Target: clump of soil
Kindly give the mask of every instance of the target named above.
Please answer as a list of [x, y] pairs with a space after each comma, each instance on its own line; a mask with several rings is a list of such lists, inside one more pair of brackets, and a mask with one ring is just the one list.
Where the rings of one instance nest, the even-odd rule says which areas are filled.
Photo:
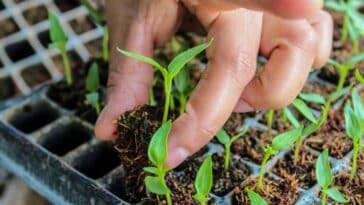
[[328, 116], [327, 120], [320, 129], [311, 136], [306, 139], [304, 143], [310, 147], [320, 152], [327, 148], [329, 149], [329, 155], [337, 159], [342, 159], [352, 148], [352, 142], [345, 132], [344, 128], [345, 124], [342, 110], [330, 110]]
[[251, 203], [244, 189], [248, 188], [260, 194], [260, 196], [264, 198], [268, 204], [273, 205], [288, 205], [295, 204], [299, 196], [299, 191], [296, 186], [296, 184], [286, 180], [276, 181], [269, 179], [265, 178], [263, 181], [263, 185], [264, 189], [260, 192], [257, 192], [256, 186], [257, 182], [257, 178], [251, 178], [246, 181], [242, 183], [239, 187], [236, 187], [232, 199], [232, 203], [235, 205], [246, 205]]
[[299, 187], [306, 189], [310, 188], [316, 184], [315, 171], [316, 156], [305, 150], [301, 149], [298, 160], [295, 164], [294, 159], [294, 154], [292, 150], [286, 154], [283, 158], [279, 159], [276, 164], [272, 171], [276, 174], [283, 178], [287, 179], [290, 181], [297, 183]]
[[[364, 201], [364, 176], [360, 175], [357, 175], [351, 182], [350, 179], [350, 175], [347, 173], [342, 172], [342, 173], [337, 174], [334, 178], [334, 183], [333, 181], [334, 186], [338, 188], [345, 197], [346, 198], [350, 200], [349, 204], [362, 204]], [[328, 201], [335, 205], [339, 205], [341, 203], [332, 202], [334, 201], [330, 200]]]
[[364, 173], [364, 152], [361, 152], [360, 157], [359, 155], [358, 166], [358, 172], [363, 173]]

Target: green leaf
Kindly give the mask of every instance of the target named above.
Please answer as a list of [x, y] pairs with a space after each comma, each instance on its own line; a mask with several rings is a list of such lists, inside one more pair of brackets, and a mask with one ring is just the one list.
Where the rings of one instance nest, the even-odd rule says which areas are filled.
[[221, 144], [225, 145], [229, 143], [230, 143], [230, 137], [225, 130], [221, 129], [216, 135], [218, 140]]
[[330, 162], [329, 163], [328, 153], [328, 149], [325, 149], [319, 156], [316, 162], [316, 171], [315, 169], [316, 174], [316, 178], [320, 186], [325, 189], [329, 187], [331, 185], [333, 178], [331, 171]]
[[187, 69], [182, 69], [173, 80], [174, 80], [174, 83], [179, 93], [186, 94], [188, 92], [190, 84], [190, 81], [188, 69], [186, 68]]
[[361, 121], [364, 120], [364, 105], [362, 101], [360, 96], [359, 95], [358, 90], [354, 87], [352, 91], [352, 99], [354, 110], [357, 115], [360, 119]]
[[311, 110], [305, 103], [305, 102], [300, 99], [296, 98], [298, 99], [295, 99], [292, 103], [295, 108], [304, 116], [307, 118], [305, 119], [307, 119], [313, 123], [317, 123], [317, 121], [314, 115]]
[[149, 159], [153, 164], [159, 168], [162, 168], [167, 159], [168, 155], [168, 151], [167, 142], [170, 131], [172, 126], [172, 122], [169, 120], [158, 129], [154, 134], [149, 144], [148, 151], [148, 155]]
[[168, 66], [167, 69], [170, 74], [172, 77], [173, 78], [178, 74], [183, 67], [195, 57], [210, 46], [212, 42], [212, 40], [207, 43], [202, 44], [182, 52], [175, 57]]
[[99, 102], [99, 93], [97, 92], [94, 92], [87, 94], [86, 97], [87, 102], [93, 107], [96, 108], [98, 106]]
[[360, 120], [356, 113], [353, 111], [349, 103], [346, 103], [344, 110], [345, 121], [345, 125], [346, 131], [349, 137], [355, 141], [361, 137], [362, 136], [362, 132]]
[[299, 97], [302, 99], [307, 102], [308, 102], [319, 104], [323, 104], [321, 105], [325, 104], [325, 99], [320, 95], [313, 93], [301, 93], [300, 92]]
[[341, 11], [341, 12], [345, 11], [345, 7], [344, 7], [335, 1], [333, 0], [327, 0], [329, 1], [325, 1], [325, 7], [329, 9], [331, 9], [337, 11]]
[[330, 188], [326, 190], [323, 191], [332, 199], [337, 202], [344, 203], [350, 202], [349, 201], [349, 200], [345, 198], [342, 194], [337, 188], [333, 187], [331, 188]]
[[245, 192], [247, 192], [250, 202], [251, 205], [268, 205], [268, 203], [257, 193], [247, 188], [246, 187]]
[[211, 155], [210, 155], [206, 157], [206, 158], [199, 169], [197, 173], [195, 183], [194, 182], [195, 188], [197, 193], [203, 196], [207, 196], [211, 191], [211, 190], [213, 183], [212, 163], [212, 159]]
[[159, 177], [155, 177], [147, 176], [144, 181], [146, 186], [147, 190], [155, 194], [161, 195], [165, 195], [171, 191], [165, 186], [163, 182]]
[[330, 65], [333, 65], [335, 67], [342, 67], [344, 66], [332, 59], [328, 59], [327, 63]]
[[86, 87], [89, 92], [97, 92], [100, 86], [99, 73], [99, 67], [97, 63], [96, 62], [92, 64], [89, 70], [86, 80]]
[[143, 170], [150, 173], [157, 175], [159, 174], [159, 170], [155, 167], [144, 167]]
[[328, 102], [334, 102], [336, 101], [341, 97], [347, 93], [348, 93], [352, 86], [352, 85], [349, 86], [341, 90], [337, 91], [336, 91], [331, 94], [330, 95], [328, 100], [330, 101]]
[[356, 80], [362, 84], [364, 84], [364, 78], [361, 74], [358, 68], [357, 70], [356, 68], [355, 72], [355, 76]]
[[349, 65], [351, 66], [349, 67], [351, 67], [364, 60], [364, 53], [359, 53], [361, 54], [358, 54], [352, 57], [348, 62], [348, 63], [345, 64]]
[[80, 0], [81, 4], [87, 9], [90, 16], [94, 23], [99, 24], [97, 25], [103, 26], [102, 23], [103, 25], [103, 20], [101, 19], [103, 19], [100, 13], [98, 13], [96, 9], [92, 7], [90, 3], [89, 4], [88, 0]]
[[65, 32], [58, 18], [54, 13], [50, 12], [49, 11], [48, 16], [50, 24], [50, 38], [53, 43], [53, 46], [57, 46], [58, 47], [63, 46], [65, 45], [67, 41], [67, 37]]
[[300, 124], [293, 114], [290, 110], [290, 109], [286, 107], [284, 108], [283, 109], [283, 113], [291, 124], [296, 128], [299, 128], [301, 125]]
[[247, 128], [249, 127], [246, 127], [236, 135], [231, 138], [230, 143], [234, 142], [235, 141], [247, 133], [249, 129]]
[[126, 56], [143, 62], [151, 65], [158, 69], [158, 70], [165, 71], [165, 68], [161, 66], [158, 62], [153, 59], [149, 57], [144, 56], [136, 53], [123, 50], [119, 48], [117, 48], [117, 51]]
[[302, 134], [302, 127], [298, 128], [288, 131], [277, 136], [272, 140], [272, 149], [278, 152], [282, 150], [287, 148], [297, 140], [297, 138], [301, 136]]

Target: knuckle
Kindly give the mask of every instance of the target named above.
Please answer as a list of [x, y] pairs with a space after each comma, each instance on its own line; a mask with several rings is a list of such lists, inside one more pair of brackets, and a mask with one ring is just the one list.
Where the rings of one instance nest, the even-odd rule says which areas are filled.
[[316, 54], [317, 43], [318, 39], [317, 35], [313, 28], [307, 23], [302, 25], [295, 28], [293, 32], [291, 33], [292, 37], [290, 41], [292, 45], [308, 55], [312, 55], [311, 56]]
[[268, 105], [268, 107], [275, 109], [280, 109], [285, 107], [291, 103], [295, 98], [297, 96], [293, 95], [284, 89], [281, 89], [281, 90], [273, 92], [269, 92], [269, 93], [267, 96], [266, 101]]

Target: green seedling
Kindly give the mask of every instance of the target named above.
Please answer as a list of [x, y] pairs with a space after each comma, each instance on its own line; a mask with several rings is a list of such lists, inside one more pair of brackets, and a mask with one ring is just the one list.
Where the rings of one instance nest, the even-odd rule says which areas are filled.
[[149, 172], [155, 176], [147, 176], [145, 179], [145, 183], [147, 190], [155, 194], [162, 195], [166, 196], [167, 204], [172, 205], [171, 192], [166, 183], [165, 178], [166, 173], [171, 169], [165, 166], [166, 161], [168, 157], [168, 149], [167, 142], [168, 138], [172, 125], [172, 121], [168, 121], [162, 125], [154, 134], [149, 144], [148, 149], [148, 157], [151, 162], [155, 167], [145, 167], [143, 171]]
[[207, 43], [202, 44], [182, 52], [175, 57], [170, 63], [167, 67], [164, 67], [157, 62], [153, 59], [139, 54], [127, 51], [117, 48], [120, 53], [124, 55], [146, 63], [151, 65], [162, 74], [164, 81], [165, 105], [164, 103], [163, 123], [167, 121], [170, 104], [171, 100], [172, 90], [172, 83], [174, 78], [176, 77], [189, 61], [206, 49], [212, 44], [212, 40]]
[[364, 60], [364, 53], [359, 53], [361, 54], [356, 55], [351, 58], [345, 63], [341, 64], [332, 59], [329, 59], [327, 63], [333, 66], [338, 70], [339, 74], [339, 80], [337, 86], [337, 90], [341, 90], [343, 89], [346, 78], [350, 70], [354, 68], [354, 66]]
[[86, 88], [88, 92], [88, 93], [86, 96], [86, 98], [88, 102], [91, 106], [95, 108], [97, 115], [101, 114], [100, 113], [100, 107], [99, 98], [100, 98], [98, 90], [99, 90], [100, 86], [99, 72], [99, 68], [97, 63], [93, 63], [91, 66], [86, 79]]
[[340, 0], [336, 1], [332, 0], [326, 0], [325, 2], [325, 6], [330, 9], [343, 13], [343, 26], [341, 36], [341, 42], [344, 43], [350, 38], [351, 39], [353, 43], [354, 50], [357, 54], [359, 51], [359, 40], [360, 36], [364, 36], [364, 16], [360, 13], [359, 9], [363, 6], [363, 2], [360, 0], [346, 0], [348, 1]]
[[191, 85], [188, 69], [182, 69], [179, 73], [174, 79], [174, 84], [176, 88], [177, 92], [175, 96], [177, 99], [179, 103], [179, 113], [182, 114], [186, 111], [185, 110], [188, 98], [190, 95], [192, 90]]
[[269, 134], [271, 133], [273, 120], [274, 118], [274, 111], [275, 110], [272, 109], [268, 110], [267, 115], [267, 125]]
[[336, 201], [340, 203], [346, 203], [350, 200], [347, 200], [337, 188], [333, 187], [332, 186], [333, 178], [332, 174], [329, 160], [328, 155], [328, 149], [325, 149], [320, 155], [317, 160], [316, 163], [316, 178], [321, 188], [321, 203], [322, 205], [326, 205], [327, 196], [328, 196], [335, 201]]
[[194, 185], [195, 186], [196, 194], [192, 197], [197, 201], [202, 205], [206, 205], [208, 203], [209, 199], [209, 195], [211, 191], [213, 183], [212, 163], [212, 159], [211, 155], [208, 155], [202, 164], [197, 173], [196, 178]]
[[224, 145], [225, 149], [225, 156], [224, 165], [226, 171], [229, 167], [230, 158], [231, 150], [231, 146], [233, 142], [234, 142], [242, 136], [245, 135], [248, 130], [248, 128], [246, 128], [241, 131], [241, 132], [234, 136], [230, 138], [230, 137], [225, 130], [221, 129], [216, 135], [219, 142]]
[[362, 84], [364, 84], [364, 78], [361, 74], [359, 69], [356, 69], [355, 73], [355, 77], [358, 82]]
[[269, 159], [276, 154], [292, 145], [297, 139], [298, 137], [302, 135], [303, 128], [301, 127], [286, 132], [281, 134], [277, 136], [272, 140], [272, 144], [267, 146], [264, 151], [264, 156], [260, 169], [257, 187], [258, 191], [262, 191], [263, 187], [263, 179], [266, 165]]
[[92, 6], [88, 1], [89, 0], [80, 0], [81, 4], [86, 8], [93, 22], [103, 28], [103, 59], [106, 63], [109, 59], [109, 34], [107, 26], [106, 26], [100, 13], [94, 8]]
[[250, 204], [253, 205], [268, 205], [268, 203], [257, 193], [247, 188], [246, 187], [245, 191], [248, 195], [249, 201], [250, 199]]
[[61, 54], [61, 55], [65, 69], [65, 73], [67, 85], [71, 86], [73, 82], [70, 60], [67, 54], [66, 47], [67, 42], [68, 40], [65, 31], [64, 31], [60, 22], [58, 18], [54, 13], [50, 12], [49, 11], [48, 16], [50, 24], [50, 37], [52, 44], [50, 44], [51, 49], [52, 48], [57, 48]]
[[346, 103], [344, 110], [345, 122], [346, 132], [347, 134], [351, 139], [353, 143], [353, 148], [352, 167], [350, 177], [351, 180], [355, 177], [357, 170], [358, 157], [360, 153], [362, 145], [362, 141], [364, 118], [364, 106], [358, 93], [356, 89], [354, 88], [352, 92], [352, 99], [354, 106], [355, 111], [352, 109], [349, 103]]

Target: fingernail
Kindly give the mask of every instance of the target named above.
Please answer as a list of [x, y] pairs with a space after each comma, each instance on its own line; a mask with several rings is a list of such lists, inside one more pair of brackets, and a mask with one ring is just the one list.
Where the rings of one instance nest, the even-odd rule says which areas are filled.
[[250, 112], [254, 111], [254, 108], [249, 105], [249, 104], [244, 101], [239, 101], [237, 105], [236, 106], [236, 110], [239, 112]]
[[188, 151], [184, 148], [180, 147], [178, 147], [169, 151], [168, 158], [166, 165], [169, 167], [175, 168], [176, 167], [184, 161], [190, 155]]

